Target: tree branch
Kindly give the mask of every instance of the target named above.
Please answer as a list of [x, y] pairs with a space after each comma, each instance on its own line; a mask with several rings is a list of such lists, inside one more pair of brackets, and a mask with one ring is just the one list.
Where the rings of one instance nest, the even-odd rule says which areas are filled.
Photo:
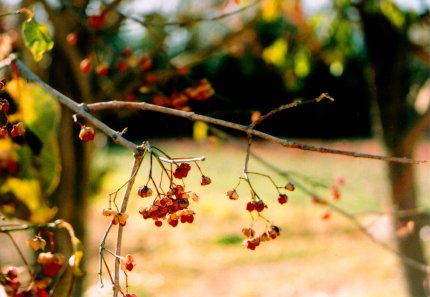
[[119, 109], [142, 110], [152, 111], [167, 114], [173, 116], [185, 118], [194, 121], [199, 121], [214, 125], [228, 128], [250, 134], [280, 145], [287, 148], [291, 148], [321, 153], [340, 155], [357, 158], [362, 158], [393, 162], [407, 164], [414, 164], [429, 163], [430, 160], [416, 160], [407, 158], [375, 155], [349, 151], [340, 150], [298, 143], [287, 139], [283, 139], [251, 128], [249, 126], [243, 125], [190, 112], [154, 105], [143, 102], [136, 103], [136, 102], [111, 101], [109, 102], [104, 102], [89, 104], [85, 107], [90, 111], [98, 111], [112, 109]]

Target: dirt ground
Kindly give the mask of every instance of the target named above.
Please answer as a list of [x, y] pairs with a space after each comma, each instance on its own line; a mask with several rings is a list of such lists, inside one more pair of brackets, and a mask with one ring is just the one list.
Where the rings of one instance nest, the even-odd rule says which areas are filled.
[[[249, 216], [244, 209], [246, 188], [237, 188], [242, 198], [230, 202], [225, 193], [237, 184], [243, 166], [244, 152], [236, 147], [224, 144], [195, 144], [186, 140], [174, 140], [157, 143], [172, 156], [195, 156], [204, 154], [208, 159], [200, 165], [205, 173], [212, 178], [213, 184], [203, 189], [198, 183], [199, 175], [191, 176], [188, 186], [199, 192], [201, 200], [192, 206], [196, 213], [194, 224], [184, 224], [174, 228], [164, 224], [160, 229], [149, 220], [145, 222], [137, 212], [138, 207], [148, 203], [135, 195], [129, 206], [130, 219], [127, 223], [123, 253], [130, 253], [135, 257], [137, 266], [129, 274], [129, 290], [139, 296], [170, 297], [224, 296], [229, 297], [352, 297], [405, 296], [404, 286], [398, 258], [372, 242], [343, 217], [334, 213], [329, 220], [322, 220], [321, 215], [326, 209], [310, 203], [309, 196], [298, 191], [291, 194], [289, 203], [281, 206], [276, 204], [275, 194], [266, 181], [255, 180], [255, 186], [268, 203], [267, 212], [271, 220], [282, 228], [282, 235], [276, 240], [261, 244], [255, 251], [248, 250], [241, 245], [243, 238], [240, 230], [251, 222]], [[295, 150], [280, 149], [274, 145], [256, 143], [254, 152], [287, 171], [293, 176], [307, 176], [308, 181], [329, 184], [340, 175], [347, 181], [342, 188], [342, 199], [338, 205], [350, 212], [360, 213], [359, 219], [366, 224], [376, 237], [385, 242], [392, 243], [392, 230], [388, 216], [370, 214], [374, 211], [387, 211], [387, 188], [383, 162], [317, 154]], [[91, 215], [90, 234], [91, 249], [86, 253], [89, 261], [86, 296], [110, 296], [111, 290], [106, 272], [104, 272], [105, 287], [101, 290], [97, 281], [98, 245], [108, 221], [101, 216]], [[120, 168], [106, 177], [102, 193], [91, 206], [90, 214], [98, 213], [106, 206], [108, 193], [112, 191], [113, 180], [119, 185], [127, 179], [132, 159], [120, 154], [114, 162]], [[319, 144], [342, 149], [381, 154], [383, 150], [373, 141], [353, 141]], [[251, 169], [271, 176], [277, 182], [284, 184], [285, 180], [253, 160], [250, 164]], [[428, 173], [420, 166], [418, 182], [420, 194], [429, 190]], [[430, 146], [426, 145], [420, 149], [417, 159], [429, 156]], [[109, 237], [107, 246], [113, 248], [114, 232]], [[144, 166], [141, 181], [146, 176], [148, 168]]]

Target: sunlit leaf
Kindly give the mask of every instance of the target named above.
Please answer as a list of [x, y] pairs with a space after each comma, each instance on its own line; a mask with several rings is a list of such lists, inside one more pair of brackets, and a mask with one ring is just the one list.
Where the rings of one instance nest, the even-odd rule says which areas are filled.
[[52, 49], [54, 44], [49, 34], [48, 28], [45, 25], [38, 22], [33, 18], [31, 18], [23, 23], [22, 28], [23, 37], [25, 45], [29, 49], [33, 56], [33, 57], [37, 62], [41, 60], [43, 56], [43, 54]]
[[279, 0], [264, 0], [261, 6], [261, 11], [262, 19], [269, 22], [274, 20], [279, 16], [280, 12], [280, 5]]
[[274, 64], [275, 65], [279, 67], [282, 67], [286, 62], [286, 56], [288, 49], [288, 44], [286, 40], [282, 38], [278, 38], [272, 45], [264, 50], [262, 54], [264, 60], [268, 63]]
[[295, 57], [294, 64], [294, 71], [297, 76], [301, 78], [303, 78], [307, 76], [310, 72], [310, 62], [309, 57], [305, 51], [299, 51]]
[[193, 132], [193, 136], [194, 140], [199, 141], [203, 141], [207, 140], [208, 136], [208, 126], [206, 123], [200, 122], [196, 122], [194, 123]]
[[25, 205], [26, 205], [30, 213], [28, 220], [33, 223], [45, 223], [52, 219], [56, 212], [56, 210], [48, 207], [45, 203], [45, 200], [42, 194], [39, 182], [35, 179], [23, 179], [13, 178], [9, 177], [0, 187], [0, 197], [8, 193], [13, 195], [14, 197]]
[[39, 155], [33, 156], [34, 162], [38, 163], [38, 177], [41, 183], [42, 191], [46, 194], [52, 193], [58, 184], [61, 169], [59, 153], [59, 147], [57, 139], [57, 135], [60, 117], [60, 108], [58, 102], [48, 93], [38, 85], [33, 83], [28, 83], [23, 80], [13, 80], [8, 83], [7, 90], [9, 93], [18, 104], [20, 114], [25, 125], [42, 143], [42, 148]]

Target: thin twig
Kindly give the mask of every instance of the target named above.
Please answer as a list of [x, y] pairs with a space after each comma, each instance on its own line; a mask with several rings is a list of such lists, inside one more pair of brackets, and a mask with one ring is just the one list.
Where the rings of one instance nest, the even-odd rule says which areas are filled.
[[25, 265], [27, 269], [31, 279], [33, 280], [31, 281], [35, 281], [35, 278], [33, 272], [32, 274], [31, 268], [28, 262], [25, 257], [20, 248], [13, 237], [9, 232], [6, 232], [6, 234], [9, 238], [17, 251], [21, 259]]
[[[130, 177], [124, 196], [122, 203], [120, 212], [125, 213], [127, 209], [128, 203], [132, 188], [134, 184], [136, 176], [139, 170], [143, 160], [144, 156], [147, 151], [146, 146], [138, 150], [139, 153], [135, 155], [133, 167], [131, 172]], [[120, 261], [117, 257], [115, 260], [114, 283], [114, 297], [117, 297], [120, 289], [119, 283], [120, 273]], [[121, 255], [122, 243], [123, 230], [123, 226], [119, 223], [118, 229], [115, 254], [117, 255]]]
[[403, 157], [395, 157], [369, 154], [335, 149], [305, 144], [296, 142], [278, 137], [253, 129], [248, 126], [206, 116], [194, 113], [151, 104], [144, 102], [138, 102], [111, 101], [107, 102], [100, 102], [86, 105], [86, 108], [90, 111], [97, 111], [113, 109], [118, 109], [141, 110], [151, 111], [188, 119], [192, 121], [199, 121], [218, 126], [225, 127], [230, 129], [248, 133], [266, 140], [280, 145], [287, 148], [291, 148], [320, 153], [340, 155], [357, 158], [361, 158], [406, 164], [416, 164], [429, 163], [430, 160], [416, 160]]
[[[430, 266], [415, 260], [404, 255], [396, 249], [392, 247], [386, 243], [379, 240], [374, 237], [357, 219], [354, 214], [351, 214], [334, 204], [329, 201], [324, 200], [324, 204], [335, 212], [340, 214], [351, 222], [361, 232], [373, 242], [384, 249], [394, 254], [404, 261], [404, 263], [421, 271], [428, 273], [430, 273]], [[305, 186], [274, 165], [264, 159], [260, 157], [254, 153], [249, 153], [253, 158], [269, 169], [273, 171], [277, 174], [284, 177], [288, 177], [298, 189], [300, 189], [311, 197], [315, 197], [315, 193], [314, 193]], [[227, 134], [224, 133], [223, 136], [227, 138]]]

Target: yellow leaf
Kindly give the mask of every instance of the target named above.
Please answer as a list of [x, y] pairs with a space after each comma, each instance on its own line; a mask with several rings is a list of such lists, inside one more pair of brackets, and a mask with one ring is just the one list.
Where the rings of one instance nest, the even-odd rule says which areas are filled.
[[280, 67], [286, 64], [286, 56], [288, 49], [288, 44], [286, 40], [282, 38], [278, 38], [273, 44], [265, 49], [264, 50], [262, 54], [263, 59], [268, 63], [271, 63], [275, 65]]
[[30, 211], [30, 216], [29, 221], [36, 224], [41, 224], [46, 223], [54, 217], [56, 210], [48, 207], [45, 203], [41, 192], [40, 185], [38, 181], [34, 179], [30, 179], [26, 180], [15, 178], [9, 178], [0, 186], [0, 195], [7, 193], [11, 193], [20, 201], [25, 204]]
[[279, 15], [280, 10], [281, 12], [281, 6], [279, 2], [279, 0], [264, 0], [262, 4], [261, 9], [262, 19], [265, 21], [269, 22], [275, 20]]
[[43, 144], [42, 149], [39, 155], [33, 158], [37, 158], [40, 165], [38, 169], [40, 172], [39, 176], [43, 192], [49, 195], [55, 189], [59, 182], [60, 171], [61, 171], [59, 152], [59, 148], [57, 136], [61, 112], [58, 102], [46, 91], [37, 84], [33, 83], [28, 83], [22, 79], [9, 81], [6, 89], [13, 99], [17, 102], [20, 116], [25, 125]]
[[206, 123], [202, 122], [196, 122], [194, 123], [193, 132], [193, 136], [194, 140], [199, 141], [203, 141], [207, 140], [208, 136], [208, 126]]

